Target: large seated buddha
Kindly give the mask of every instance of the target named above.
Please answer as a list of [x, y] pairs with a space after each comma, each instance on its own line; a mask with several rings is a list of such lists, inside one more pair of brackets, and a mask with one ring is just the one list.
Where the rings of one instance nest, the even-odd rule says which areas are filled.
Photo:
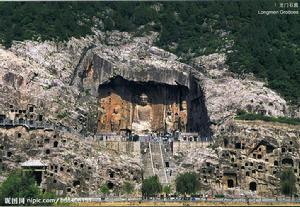
[[146, 133], [151, 131], [151, 123], [153, 119], [153, 113], [151, 105], [148, 102], [148, 96], [144, 93], [139, 96], [139, 103], [135, 106], [133, 120], [132, 127], [132, 131], [138, 134], [141, 134]]

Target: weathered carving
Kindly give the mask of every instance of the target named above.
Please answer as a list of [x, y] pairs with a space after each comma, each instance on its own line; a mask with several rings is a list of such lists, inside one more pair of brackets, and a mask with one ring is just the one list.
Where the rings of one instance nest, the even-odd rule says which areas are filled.
[[148, 96], [144, 93], [140, 95], [139, 100], [139, 104], [138, 104], [135, 106], [134, 117], [132, 125], [132, 129], [134, 132], [141, 133], [149, 131], [151, 131], [152, 127], [151, 128], [151, 123], [153, 119], [153, 113], [152, 108], [148, 102]]
[[181, 110], [179, 115], [180, 119], [180, 130], [184, 132], [186, 132], [187, 128], [187, 103], [186, 101], [182, 101], [181, 106]]
[[111, 131], [114, 131], [119, 132], [121, 124], [121, 120], [122, 118], [120, 112], [120, 108], [121, 107], [117, 106], [113, 109], [113, 113], [112, 113], [110, 122], [111, 126]]
[[[203, 123], [197, 119], [202, 115], [201, 109], [197, 109], [202, 107], [201, 103], [194, 104], [193, 109], [197, 111], [191, 111], [192, 107], [188, 107], [188, 103], [190, 103], [191, 96], [188, 89], [183, 86], [179, 86], [166, 85], [155, 83], [127, 81], [121, 77], [117, 77], [104, 84], [99, 86], [99, 105], [98, 131], [99, 133], [116, 132], [121, 134], [128, 133], [144, 134], [148, 132], [163, 133], [174, 133], [175, 131], [188, 132], [192, 131], [197, 133], [200, 129], [204, 129], [201, 124]], [[196, 119], [197, 123], [192, 122]]]
[[173, 132], [174, 128], [174, 123], [171, 110], [170, 109], [167, 111], [166, 122], [165, 120], [166, 126], [166, 132], [171, 133]]

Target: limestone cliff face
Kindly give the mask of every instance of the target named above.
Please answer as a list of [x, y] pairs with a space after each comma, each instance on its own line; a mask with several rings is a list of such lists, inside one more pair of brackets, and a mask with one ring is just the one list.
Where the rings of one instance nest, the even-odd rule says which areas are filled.
[[[83, 130], [82, 123], [79, 119], [82, 114], [86, 114], [82, 119], [95, 121], [91, 114], [96, 112], [98, 86], [109, 81], [113, 78], [119, 76], [131, 81], [142, 82], [154, 82], [172, 85], [181, 85], [193, 90], [194, 97], [202, 96], [210, 121], [221, 123], [226, 119], [232, 117], [238, 109], [244, 109], [248, 111], [262, 113], [274, 116], [280, 116], [288, 114], [288, 107], [286, 101], [273, 91], [265, 87], [264, 83], [248, 78], [240, 78], [229, 72], [225, 62], [226, 56], [222, 54], [213, 54], [209, 56], [196, 58], [190, 65], [180, 63], [175, 55], [153, 46], [156, 34], [145, 37], [133, 37], [127, 33], [114, 32], [110, 33], [95, 32], [95, 35], [79, 39], [72, 39], [65, 43], [45, 42], [41, 43], [29, 41], [14, 44], [10, 50], [1, 49], [0, 55], [1, 61], [1, 82], [4, 87], [9, 87], [12, 93], [19, 93], [25, 100], [29, 98], [46, 102], [45, 113], [55, 122], [60, 122], [75, 129], [94, 132], [95, 129], [91, 126]], [[59, 119], [54, 115], [66, 111], [70, 112], [65, 119]]]
[[48, 131], [41, 129], [28, 131], [26, 128], [20, 126], [14, 128], [6, 129], [0, 128], [0, 143], [1, 152], [0, 167], [4, 172], [8, 172], [14, 169], [20, 168], [20, 164], [30, 160], [42, 160], [43, 164], [47, 165], [47, 172], [43, 174], [42, 181], [42, 186], [44, 190], [53, 191], [59, 195], [78, 195], [85, 196], [98, 194], [101, 186], [110, 183], [111, 189], [119, 190], [124, 181], [131, 181], [138, 187], [142, 177], [139, 157], [134, 154], [134, 151], [140, 152], [133, 147], [134, 143], [129, 143], [128, 150], [115, 150], [107, 145], [111, 144], [114, 145], [114, 143], [106, 143], [106, 146], [92, 139], [83, 139], [79, 134], [59, 131]]
[[154, 52], [161, 51], [157, 48], [150, 45], [143, 44], [137, 40], [132, 40], [135, 42], [124, 45], [95, 47], [87, 53], [79, 67], [74, 82], [85, 89], [90, 89], [93, 94], [97, 94], [99, 85], [107, 82], [111, 79], [117, 76], [120, 76], [129, 81], [142, 82], [154, 82], [171, 85], [181, 85], [190, 88], [190, 83], [189, 70], [191, 70], [190, 66], [180, 63], [174, 60], [170, 60], [171, 55], [167, 52], [158, 55]]
[[[239, 185], [244, 186], [242, 189], [251, 189], [251, 183], [256, 186], [256, 190], [260, 192], [261, 195], [276, 195], [279, 191], [280, 175], [283, 170], [287, 168], [293, 169], [298, 182], [299, 180], [299, 126], [293, 126], [282, 124], [267, 123], [259, 121], [254, 122], [248, 121], [238, 121], [229, 123], [226, 127], [218, 145], [223, 147], [223, 149], [219, 151], [221, 165], [225, 166], [231, 163], [231, 167], [227, 167], [236, 172], [237, 177], [236, 181]], [[299, 183], [297, 182], [296, 186], [299, 190]], [[228, 175], [227, 178], [231, 179]]]
[[[211, 190], [222, 193], [237, 194], [241, 193], [252, 196], [257, 194], [268, 197], [279, 195], [280, 189], [280, 175], [282, 171], [288, 168], [292, 168], [295, 173], [297, 181], [296, 186], [299, 192], [300, 186], [298, 181], [300, 180], [299, 169], [299, 136], [299, 126], [292, 126], [284, 124], [280, 124], [268, 123], [260, 121], [228, 121], [217, 137], [215, 143], [209, 146], [200, 146], [204, 143], [194, 142], [189, 142], [177, 143], [174, 147], [174, 157], [176, 165], [176, 173], [187, 171], [195, 171], [199, 174], [201, 185], [203, 189]], [[198, 148], [205, 148], [200, 150]]]
[[211, 120], [218, 122], [222, 122], [225, 119], [230, 118], [237, 110], [242, 109], [249, 112], [262, 114], [272, 116], [284, 116], [288, 114], [288, 107], [286, 101], [276, 93], [270, 89], [266, 87], [264, 82], [259, 81], [250, 76], [239, 77], [235, 74], [228, 71], [228, 67], [225, 63], [226, 58], [226, 54], [211, 54], [211, 55], [199, 57], [194, 59], [193, 62], [194, 67], [203, 73], [202, 86], [205, 92], [206, 102]]
[[[191, 131], [199, 132], [202, 137], [213, 136], [216, 145], [204, 145], [196, 144], [190, 147], [176, 142], [173, 155], [176, 165], [176, 173], [194, 169], [199, 173], [203, 186], [207, 187], [211, 184], [216, 188], [238, 183], [248, 189], [249, 181], [258, 180], [256, 184], [267, 185], [268, 181], [272, 181], [273, 191], [278, 183], [278, 176], [273, 174], [274, 169], [279, 172], [274, 163], [289, 164], [292, 160], [279, 160], [278, 156], [292, 157], [293, 164], [297, 162], [299, 133], [293, 127], [279, 128], [264, 124], [252, 126], [251, 123], [230, 123], [238, 109], [275, 116], [290, 115], [286, 101], [273, 91], [265, 87], [264, 83], [249, 77], [239, 77], [229, 72], [225, 62], [226, 56], [222, 54], [214, 54], [197, 58], [189, 64], [181, 63], [175, 55], [155, 47], [153, 43], [157, 35], [153, 33], [146, 37], [134, 37], [127, 33], [113, 32], [106, 33], [95, 31], [95, 35], [76, 39], [74, 38], [65, 43], [27, 41], [17, 42], [8, 50], [0, 47], [0, 122], [6, 118], [14, 119], [17, 123], [7, 123], [11, 128], [1, 127], [1, 166], [4, 172], [20, 167], [20, 163], [29, 159], [42, 159], [51, 168], [46, 176], [47, 187], [61, 189], [63, 194], [77, 195], [90, 190], [93, 195], [103, 183], [119, 186], [127, 179], [139, 185], [141, 180], [142, 164], [138, 153], [131, 156], [134, 147], [127, 143], [108, 143], [103, 147], [96, 136], [101, 109], [99, 91], [115, 81], [122, 78], [123, 83], [135, 83], [126, 88], [132, 93], [126, 93], [130, 98], [126, 99], [125, 105], [132, 100], [136, 92], [150, 85], [153, 90], [149, 94], [158, 115], [170, 100], [176, 100], [170, 110], [183, 110], [181, 96], [188, 103], [190, 110], [187, 125]], [[266, 159], [248, 157], [259, 145], [260, 141], [264, 141], [261, 150], [266, 149]], [[64, 131], [54, 138], [54, 134], [47, 131], [47, 126], [57, 125], [56, 131]], [[283, 138], [288, 136], [292, 143], [297, 143], [293, 149]], [[38, 128], [41, 122], [47, 123], [43, 130]], [[238, 169], [240, 174], [233, 175], [230, 171]], [[271, 153], [267, 153], [270, 144], [274, 149]], [[157, 123], [161, 120], [157, 114], [154, 122]], [[246, 177], [244, 181], [238, 181], [239, 176]], [[163, 93], [164, 99], [154, 96]], [[261, 192], [271, 193], [262, 187]], [[256, 166], [247, 168], [246, 163]], [[281, 147], [288, 151], [280, 153]], [[245, 143], [244, 149], [240, 149], [242, 143]], [[263, 175], [264, 169], [269, 172]], [[30, 126], [36, 130], [30, 131]]]

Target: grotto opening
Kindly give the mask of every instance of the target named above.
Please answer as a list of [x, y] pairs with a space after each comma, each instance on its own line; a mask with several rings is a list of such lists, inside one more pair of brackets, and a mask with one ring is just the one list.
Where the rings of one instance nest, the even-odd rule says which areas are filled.
[[113, 132], [118, 134], [131, 133], [138, 134], [157, 133], [196, 132], [204, 134], [208, 134], [209, 122], [205, 105], [201, 94], [195, 95], [195, 92], [187, 87], [179, 84], [175, 85], [171, 85], [150, 81], [146, 82], [136, 81], [129, 81], [120, 76], [116, 76], [105, 83], [100, 85], [98, 89], [99, 98], [98, 119], [98, 133], [105, 133]]

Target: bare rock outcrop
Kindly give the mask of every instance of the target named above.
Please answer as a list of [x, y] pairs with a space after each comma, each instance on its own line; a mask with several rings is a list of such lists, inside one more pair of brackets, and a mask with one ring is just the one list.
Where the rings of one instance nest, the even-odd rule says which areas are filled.
[[243, 77], [239, 77], [235, 74], [228, 71], [228, 67], [225, 62], [226, 58], [226, 54], [211, 54], [211, 55], [199, 57], [194, 59], [193, 62], [194, 67], [205, 74], [202, 79], [202, 86], [204, 89], [209, 116], [213, 122], [221, 122], [225, 119], [234, 115], [237, 110], [243, 110], [254, 113], [259, 113], [270, 116], [284, 116], [288, 114], [288, 107], [286, 101], [275, 92], [265, 86], [265, 83], [254, 79], [255, 78], [249, 76]]
[[[1, 80], [9, 80], [12, 87], [19, 87], [24, 93], [47, 102], [54, 106], [48, 107], [50, 117], [55, 113], [63, 113], [60, 108], [64, 107], [70, 114], [71, 122], [66, 119], [60, 120], [64, 125], [68, 125], [79, 130], [83, 127], [78, 124], [74, 124], [78, 115], [76, 108], [84, 108], [88, 114], [90, 108], [94, 108], [97, 101], [91, 97], [86, 98], [86, 93], [96, 96], [99, 85], [109, 81], [112, 77], [120, 76], [132, 81], [145, 82], [151, 81], [173, 85], [181, 85], [191, 88], [191, 77], [197, 78], [198, 85], [204, 90], [204, 98], [209, 117], [212, 122], [220, 123], [225, 119], [234, 115], [238, 109], [273, 116], [283, 116], [288, 114], [288, 107], [286, 101], [276, 93], [266, 87], [264, 83], [248, 77], [240, 78], [228, 71], [228, 67], [225, 63], [226, 54], [213, 54], [196, 58], [192, 62], [191, 66], [179, 62], [175, 55], [153, 46], [157, 34], [153, 33], [146, 37], [133, 37], [129, 34], [117, 32], [105, 33], [95, 31], [95, 35], [77, 39], [73, 38], [66, 43], [57, 43], [49, 41], [41, 43], [30, 41], [15, 43], [10, 50], [1, 49], [0, 56], [1, 60], [2, 76]], [[11, 78], [18, 73], [18, 79]], [[57, 117], [52, 117], [53, 121], [58, 121]], [[58, 102], [52, 102], [57, 98]]]

